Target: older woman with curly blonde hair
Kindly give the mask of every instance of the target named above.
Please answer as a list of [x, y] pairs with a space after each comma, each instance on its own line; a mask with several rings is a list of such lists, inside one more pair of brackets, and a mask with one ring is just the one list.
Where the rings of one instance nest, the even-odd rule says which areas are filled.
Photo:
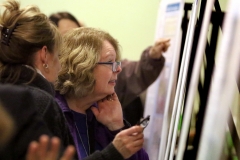
[[[63, 45], [61, 49], [60, 56], [61, 70], [55, 85], [57, 91], [56, 95], [56, 99], [67, 119], [70, 130], [74, 139], [79, 157], [83, 158], [87, 156], [91, 153], [97, 150], [101, 150], [111, 143], [117, 133], [128, 127], [128, 123], [123, 119], [122, 108], [114, 89], [117, 81], [117, 77], [121, 70], [120, 54], [118, 42], [108, 33], [98, 29], [83, 27], [81, 28], [73, 29], [65, 34], [63, 38]], [[124, 159], [128, 158], [134, 160], [136, 159], [143, 160], [149, 159], [147, 153], [142, 149], [143, 141], [143, 134], [141, 129], [137, 133], [126, 136], [124, 143], [129, 143], [128, 148], [131, 154], [123, 155], [122, 153]], [[113, 143], [114, 147], [121, 153], [123, 149], [115, 144]]]

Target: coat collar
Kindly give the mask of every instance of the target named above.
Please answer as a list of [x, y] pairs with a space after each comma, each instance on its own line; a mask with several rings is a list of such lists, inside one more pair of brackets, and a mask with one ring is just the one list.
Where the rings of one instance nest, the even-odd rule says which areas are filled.
[[[17, 81], [15, 84], [26, 84], [30, 86], [38, 88], [47, 92], [53, 96], [55, 95], [54, 87], [52, 83], [48, 82], [45, 78], [36, 71], [34, 69], [27, 67], [23, 65], [21, 67], [21, 72]], [[4, 83], [13, 83], [7, 80], [8, 73], [7, 73], [3, 75], [1, 75], [1, 82]]]

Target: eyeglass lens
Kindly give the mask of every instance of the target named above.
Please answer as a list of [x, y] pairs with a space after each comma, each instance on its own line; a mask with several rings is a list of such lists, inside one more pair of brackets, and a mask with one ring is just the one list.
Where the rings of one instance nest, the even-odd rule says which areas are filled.
[[121, 62], [114, 62], [113, 65], [113, 70], [112, 68], [113, 72], [116, 72], [118, 68], [119, 65], [121, 68]]
[[146, 128], [145, 127], [148, 125], [148, 121], [146, 120], [147, 121], [143, 121], [142, 125], [141, 123], [142, 127]]

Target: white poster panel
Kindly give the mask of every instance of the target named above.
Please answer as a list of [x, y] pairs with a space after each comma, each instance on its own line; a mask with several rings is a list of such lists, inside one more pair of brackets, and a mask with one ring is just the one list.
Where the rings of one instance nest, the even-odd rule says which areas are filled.
[[[168, 50], [164, 55], [165, 59], [166, 59], [164, 67], [160, 75], [156, 81], [148, 88], [147, 93], [144, 116], [151, 115], [150, 124], [145, 130], [145, 148], [149, 155], [151, 160], [157, 160], [159, 155], [159, 151], [165, 150], [170, 118], [171, 118], [171, 113], [173, 101], [175, 93], [176, 84], [178, 68], [181, 40], [181, 27], [183, 11], [184, 0], [162, 0], [159, 5], [159, 9], [157, 22], [157, 26], [155, 38], [156, 40], [159, 38], [169, 38], [172, 40], [170, 42], [171, 44]], [[160, 147], [161, 141], [164, 141], [165, 145]]]
[[211, 84], [210, 89], [204, 121], [203, 128], [200, 140], [200, 145], [197, 157], [197, 160], [217, 160], [221, 159], [224, 152], [223, 148], [226, 143], [225, 141], [227, 126], [228, 117], [230, 114], [230, 108], [233, 103], [236, 84], [236, 78], [239, 72], [240, 64], [240, 47], [239, 43], [240, 39], [240, 9], [239, 11], [240, 1], [238, 0], [230, 0], [224, 20], [223, 35], [220, 47], [215, 67]]

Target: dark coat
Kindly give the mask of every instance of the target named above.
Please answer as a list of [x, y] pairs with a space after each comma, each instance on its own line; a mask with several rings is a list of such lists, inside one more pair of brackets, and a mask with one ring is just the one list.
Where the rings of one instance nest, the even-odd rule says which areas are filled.
[[[6, 104], [14, 102], [15, 105], [25, 113], [26, 109], [24, 108], [34, 108], [39, 115], [38, 116], [42, 118], [48, 130], [49, 135], [53, 135], [59, 137], [61, 140], [64, 148], [70, 144], [74, 145], [74, 143], [66, 122], [65, 118], [61, 110], [55, 100], [54, 97], [55, 92], [52, 84], [47, 81], [44, 77], [39, 74], [36, 74], [36, 77], [30, 82], [34, 73], [32, 69], [24, 66], [20, 66], [22, 67], [22, 72], [19, 77], [19, 79], [15, 82], [13, 86], [23, 87], [22, 91], [24, 91], [22, 95], [19, 93], [22, 96], [16, 96], [1, 98]], [[25, 137], [25, 134], [17, 135], [25, 144], [24, 146], [26, 147], [31, 140], [36, 140]], [[8, 84], [13, 83], [6, 78], [8, 74], [6, 73], [5, 75], [1, 74], [1, 84]], [[23, 128], [29, 131], [31, 130], [33, 135], [35, 131], [27, 127]], [[19, 117], [25, 118], [27, 119], [32, 117], [22, 117], [19, 111]], [[24, 102], [24, 105], [18, 105]], [[14, 118], [16, 118], [17, 115], [13, 115]], [[26, 150], [23, 146], [22, 150]], [[25, 92], [29, 92], [26, 94], [25, 96]], [[39, 137], [38, 133], [36, 136]], [[45, 132], [40, 133], [44, 134]]]
[[14, 124], [14, 132], [11, 138], [10, 142], [7, 143], [0, 153], [0, 159], [6, 160], [25, 159], [26, 152], [29, 144], [33, 140], [37, 141], [42, 134], [45, 134], [50, 136], [53, 134], [49, 130], [46, 124], [43, 120], [41, 115], [39, 114], [34, 106], [36, 105], [36, 101], [34, 100], [34, 96], [29, 92], [28, 88], [18, 86], [8, 85], [0, 85], [0, 103], [6, 110], [10, 115], [13, 120]]

